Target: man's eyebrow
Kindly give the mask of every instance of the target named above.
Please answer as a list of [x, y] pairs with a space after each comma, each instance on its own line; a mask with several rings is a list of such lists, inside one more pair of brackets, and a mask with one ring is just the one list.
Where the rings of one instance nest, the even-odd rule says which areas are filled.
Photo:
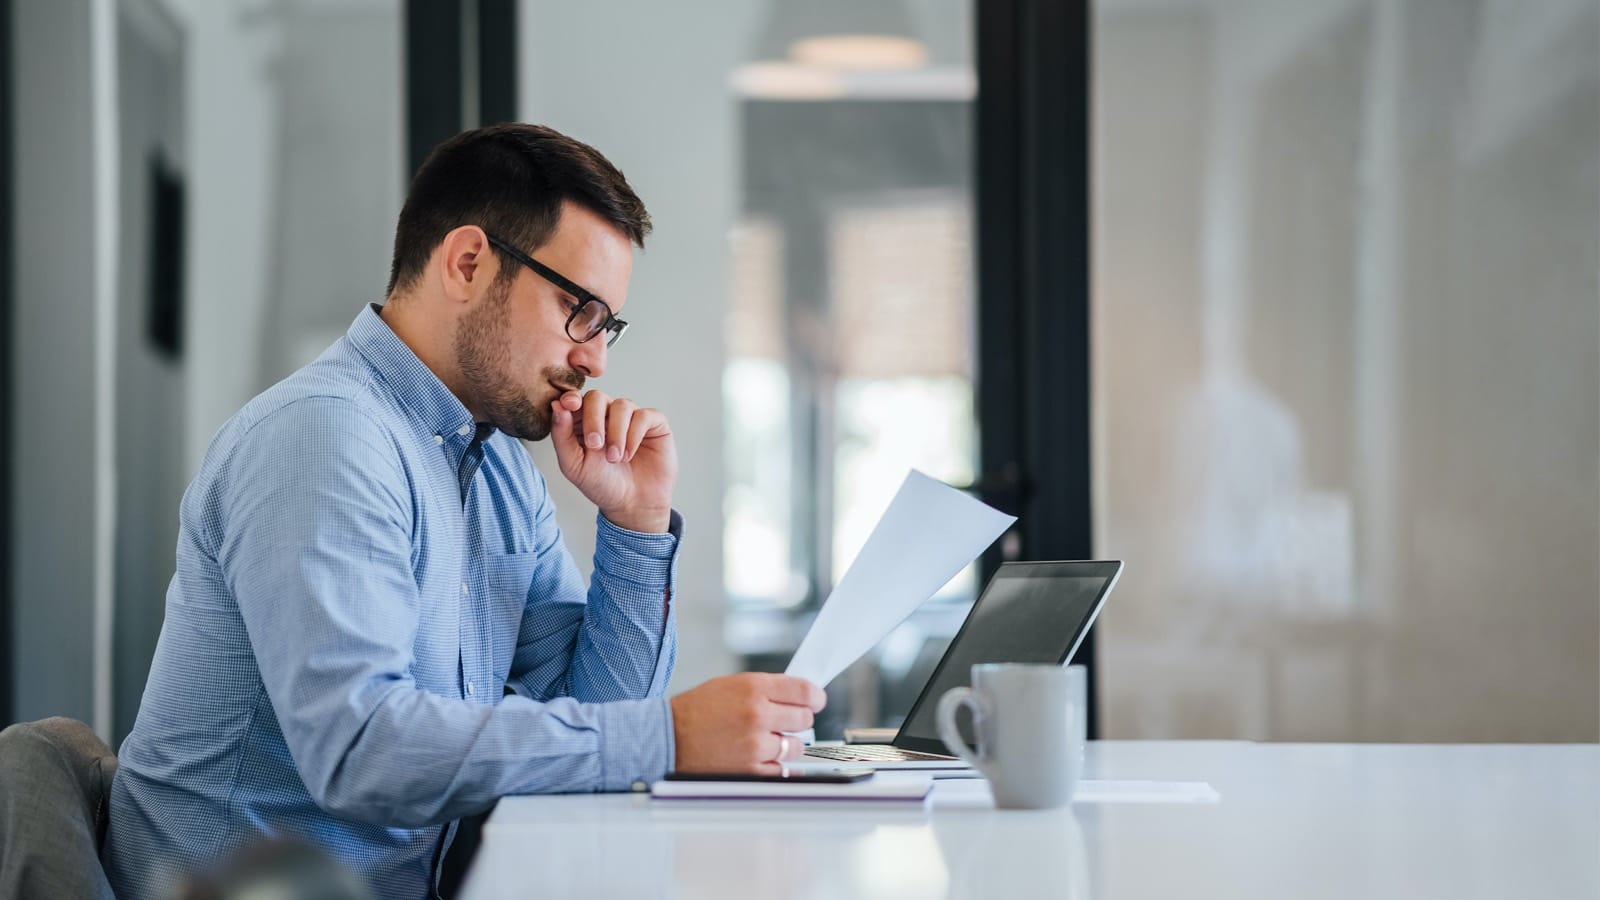
[[[576, 289], [576, 293], [572, 290], [554, 281], [550, 281], [561, 292], [576, 302], [582, 302], [587, 299], [594, 299], [606, 305], [609, 310], [610, 306], [601, 296], [566, 276], [556, 272], [559, 278], [567, 282], [572, 289]], [[549, 270], [555, 272], [554, 268]]]
[[608, 309], [610, 308], [610, 304], [606, 301], [598, 294], [585, 288], [583, 288], [588, 297], [605, 304]]
[[490, 243], [534, 271], [559, 290], [580, 303], [592, 299], [598, 301], [610, 312], [612, 306], [600, 296], [535, 258], [494, 235], [486, 233], [486, 237]]

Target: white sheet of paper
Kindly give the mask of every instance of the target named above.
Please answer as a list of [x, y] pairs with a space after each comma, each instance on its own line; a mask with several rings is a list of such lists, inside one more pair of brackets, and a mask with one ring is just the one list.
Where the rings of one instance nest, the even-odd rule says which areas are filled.
[[918, 471], [912, 469], [861, 550], [823, 606], [790, 663], [786, 673], [824, 686], [869, 650], [991, 544], [1015, 521], [1015, 517], [999, 512], [972, 497]]

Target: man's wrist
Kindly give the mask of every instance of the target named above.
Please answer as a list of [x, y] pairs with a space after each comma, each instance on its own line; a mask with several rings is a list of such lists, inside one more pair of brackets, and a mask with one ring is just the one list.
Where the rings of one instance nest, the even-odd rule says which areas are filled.
[[624, 791], [644, 788], [675, 767], [676, 748], [673, 733], [673, 714], [667, 697], [649, 697], [636, 700], [624, 700], [593, 704], [598, 714], [600, 743], [599, 751], [600, 777], [596, 787], [602, 791]]
[[671, 507], [658, 510], [635, 510], [615, 511], [601, 510], [601, 515], [614, 526], [624, 530], [646, 534], [663, 534], [669, 531], [671, 520]]

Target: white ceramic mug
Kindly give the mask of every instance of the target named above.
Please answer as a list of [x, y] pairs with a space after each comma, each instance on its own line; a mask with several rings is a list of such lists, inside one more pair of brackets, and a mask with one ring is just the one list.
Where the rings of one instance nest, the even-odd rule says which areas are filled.
[[1087, 668], [1080, 664], [1068, 666], [1070, 700], [1069, 746], [1077, 764], [1077, 773], [1074, 779], [1074, 788], [1077, 781], [1082, 778], [1086, 760], [1087, 702]]
[[[948, 748], [986, 776], [998, 808], [1040, 809], [1060, 807], [1070, 801], [1083, 763], [1084, 669], [1048, 664], [992, 663], [972, 666], [972, 688], [954, 687], [940, 699], [937, 712], [939, 735]], [[961, 705], [971, 705], [978, 749], [966, 745], [956, 724], [956, 713]]]

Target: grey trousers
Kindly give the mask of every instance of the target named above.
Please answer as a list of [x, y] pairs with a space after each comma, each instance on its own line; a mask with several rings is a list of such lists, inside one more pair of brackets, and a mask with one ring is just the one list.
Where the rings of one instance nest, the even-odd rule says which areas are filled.
[[109, 791], [118, 764], [115, 756], [87, 725], [71, 719], [58, 717], [9, 726], [0, 732], [0, 898], [104, 898], [115, 899], [100, 863], [100, 851], [107, 827]]

